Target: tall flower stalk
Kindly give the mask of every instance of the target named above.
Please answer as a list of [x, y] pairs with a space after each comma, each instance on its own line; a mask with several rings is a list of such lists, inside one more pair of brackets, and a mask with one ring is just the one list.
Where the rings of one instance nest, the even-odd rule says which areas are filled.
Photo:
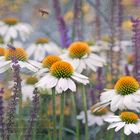
[[[72, 92], [71, 97], [73, 108], [73, 114], [76, 119], [77, 112], [77, 110], [76, 103], [74, 93], [73, 94]], [[77, 119], [76, 120], [76, 140], [80, 140], [79, 127], [79, 123]]]
[[61, 14], [61, 9], [59, 0], [55, 0], [51, 1], [53, 2], [53, 7], [55, 11], [55, 16], [57, 21], [59, 33], [60, 33], [61, 41], [61, 45], [63, 48], [67, 48], [69, 46], [70, 40], [68, 36], [68, 30], [66, 26], [66, 24], [62, 15]]
[[85, 117], [85, 140], [89, 140], [88, 126], [88, 122], [87, 109], [86, 95], [86, 91], [85, 86], [82, 85], [82, 99], [84, 111]]
[[[111, 36], [110, 57], [110, 64], [111, 74], [113, 77], [113, 79], [117, 79], [117, 77], [119, 73], [120, 69], [119, 69], [121, 53], [122, 52], [121, 49], [122, 32], [121, 25], [122, 25], [123, 15], [123, 8], [121, 2], [121, 0], [113, 0], [115, 1], [110, 1], [111, 7], [111, 17], [110, 22]], [[113, 52], [113, 48], [115, 43], [115, 38], [119, 39], [118, 40], [118, 42], [119, 52]]]
[[56, 99], [55, 95], [56, 97], [55, 93], [55, 89], [53, 87], [52, 92], [52, 99], [53, 113], [53, 134], [54, 140], [58, 139], [57, 138], [57, 134], [56, 123]]
[[13, 66], [12, 64], [13, 72], [13, 76], [14, 84], [13, 91], [13, 95], [10, 100], [8, 106], [7, 118], [6, 122], [5, 135], [6, 139], [9, 139], [10, 134], [13, 130], [12, 128], [14, 123], [16, 111], [16, 106], [18, 103], [19, 99], [21, 95], [21, 84], [20, 71], [20, 67], [16, 58], [15, 56], [12, 60]]
[[82, 8], [82, 0], [74, 0], [74, 13], [73, 28], [73, 38], [77, 38], [77, 40], [83, 40], [82, 27], [82, 23], [80, 22], [83, 22], [82, 19], [83, 14], [82, 16], [83, 13], [82, 12], [81, 6]]
[[34, 127], [37, 120], [37, 116], [39, 111], [39, 99], [38, 90], [36, 87], [33, 92], [34, 96], [33, 95], [32, 108], [30, 112], [30, 117], [28, 123], [29, 121], [29, 125], [25, 133], [25, 137], [24, 140], [31, 140], [32, 138], [32, 133], [33, 133], [37, 134], [35, 133], [36, 129], [35, 131], [36, 127]]
[[5, 139], [5, 135], [4, 132], [5, 134], [4, 130], [5, 132], [4, 128], [5, 130], [4, 125], [5, 125], [4, 122], [4, 113], [3, 100], [4, 88], [1, 88], [0, 91], [0, 130], [2, 139]]
[[61, 95], [60, 109], [60, 129], [59, 136], [59, 140], [63, 140], [63, 132], [64, 118], [64, 113], [65, 99], [65, 95], [64, 91]]
[[119, 65], [120, 67], [120, 63], [122, 56], [122, 49], [121, 42], [123, 38], [122, 26], [123, 18], [123, 9], [122, 0], [116, 0], [116, 11], [117, 11], [115, 20], [116, 26], [116, 36], [118, 40], [118, 42], [119, 52], [117, 53], [119, 53], [116, 60], [117, 67], [116, 70], [117, 68], [116, 75], [118, 75], [120, 71], [119, 67], [120, 69]]
[[132, 18], [133, 28], [133, 37], [132, 38], [134, 50], [135, 57], [134, 68], [134, 75], [136, 79], [140, 82], [140, 70], [139, 72], [140, 66], [140, 19], [139, 18], [133, 19], [135, 18]]
[[96, 0], [96, 24], [95, 22], [96, 30], [96, 39], [99, 40], [101, 39], [101, 32], [100, 27], [101, 29], [100, 25], [101, 27], [101, 22], [100, 17], [98, 13], [98, 12], [100, 9], [100, 0]]

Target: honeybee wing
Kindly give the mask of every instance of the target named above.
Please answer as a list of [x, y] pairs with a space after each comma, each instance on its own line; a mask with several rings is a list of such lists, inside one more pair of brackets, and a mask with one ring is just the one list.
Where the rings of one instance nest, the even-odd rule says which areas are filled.
[[39, 11], [42, 15], [43, 16], [47, 14], [48, 16], [49, 12], [46, 10], [48, 9], [39, 8]]

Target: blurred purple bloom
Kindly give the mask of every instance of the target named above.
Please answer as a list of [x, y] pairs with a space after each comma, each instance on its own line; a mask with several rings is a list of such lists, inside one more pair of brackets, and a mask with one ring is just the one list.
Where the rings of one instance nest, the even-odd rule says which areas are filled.
[[28, 120], [29, 125], [25, 133], [25, 139], [23, 140], [31, 140], [32, 138], [32, 131], [34, 126], [36, 122], [39, 109], [39, 101], [38, 90], [36, 87], [33, 92], [34, 96], [33, 97], [32, 104], [32, 108], [31, 109], [29, 121]]
[[132, 38], [134, 50], [135, 57], [134, 68], [134, 75], [136, 79], [140, 82], [140, 19], [138, 18], [132, 18], [131, 20], [133, 24], [133, 37]]
[[62, 17], [61, 13], [61, 9], [60, 5], [59, 0], [53, 0], [53, 7], [55, 11], [55, 16], [58, 24], [58, 28], [60, 33], [61, 40], [61, 44], [63, 48], [67, 48], [69, 46], [70, 42], [70, 40], [68, 36], [68, 30], [66, 26], [66, 24], [63, 17]]

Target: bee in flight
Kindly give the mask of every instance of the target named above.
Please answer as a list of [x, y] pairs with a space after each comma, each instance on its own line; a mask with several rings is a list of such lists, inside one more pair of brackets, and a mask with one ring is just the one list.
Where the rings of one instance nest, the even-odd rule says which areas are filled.
[[49, 13], [46, 9], [40, 8], [39, 8], [39, 12], [43, 15], [42, 16], [50, 14]]

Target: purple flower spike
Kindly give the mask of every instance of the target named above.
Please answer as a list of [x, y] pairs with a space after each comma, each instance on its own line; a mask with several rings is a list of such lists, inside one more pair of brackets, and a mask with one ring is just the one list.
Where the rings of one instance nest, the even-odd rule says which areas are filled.
[[82, 13], [83, 15], [82, 11], [81, 6], [82, 8], [82, 1], [80, 0], [74, 0], [74, 13], [73, 28], [73, 37], [77, 39], [78, 40], [83, 40], [82, 27], [81, 23], [82, 19]]
[[28, 123], [29, 121], [29, 125], [25, 133], [25, 137], [24, 140], [31, 140], [32, 138], [32, 131], [34, 126], [36, 122], [39, 109], [39, 99], [38, 90], [36, 87], [33, 92], [34, 96], [33, 95], [32, 108], [30, 113], [30, 117]]
[[4, 88], [0, 88], [0, 128], [1, 136], [4, 140], [5, 136], [5, 131], [4, 133], [5, 128], [3, 127], [5, 127], [4, 120], [4, 111], [3, 102], [3, 98], [2, 94], [4, 94]]
[[55, 11], [55, 16], [58, 24], [58, 28], [61, 36], [61, 44], [63, 48], [67, 48], [69, 46], [70, 42], [70, 40], [68, 36], [68, 30], [66, 26], [66, 24], [62, 16], [61, 15], [61, 9], [59, 0], [53, 0], [53, 7]]
[[133, 24], [133, 37], [132, 38], [134, 50], [135, 57], [134, 68], [134, 75], [136, 79], [140, 82], [140, 19], [138, 18], [131, 18], [131, 20]]
[[5, 132], [5, 138], [8, 139], [9, 139], [10, 133], [11, 133], [13, 129], [11, 128], [13, 128], [14, 120], [15, 120], [16, 106], [18, 102], [18, 100], [21, 95], [21, 84], [20, 71], [20, 67], [18, 63], [18, 61], [15, 56], [12, 60], [13, 64], [12, 66], [13, 70], [13, 78], [14, 84], [13, 91], [13, 95], [10, 100], [8, 104], [8, 109], [6, 121]]

